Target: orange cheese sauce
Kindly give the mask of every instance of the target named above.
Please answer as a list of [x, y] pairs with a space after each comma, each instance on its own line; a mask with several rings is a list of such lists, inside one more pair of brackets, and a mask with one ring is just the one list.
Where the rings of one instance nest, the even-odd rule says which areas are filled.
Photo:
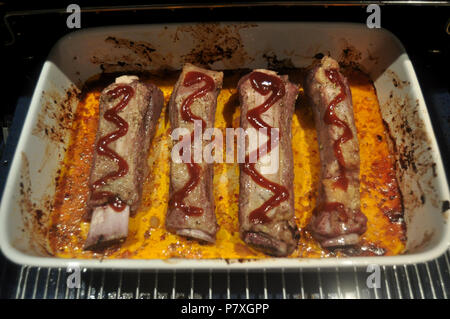
[[[71, 139], [60, 173], [54, 205], [50, 220], [49, 245], [56, 256], [66, 258], [116, 258], [165, 259], [173, 257], [186, 258], [225, 258], [229, 259], [262, 258], [269, 257], [246, 245], [239, 237], [238, 210], [239, 178], [239, 164], [214, 163], [214, 190], [217, 220], [219, 227], [216, 244], [202, 244], [167, 232], [164, 226], [169, 194], [170, 149], [171, 143], [167, 105], [178, 73], [165, 76], [145, 76], [140, 78], [154, 83], [164, 92], [165, 106], [161, 115], [148, 159], [149, 173], [143, 187], [142, 204], [135, 216], [130, 218], [128, 238], [121, 244], [98, 253], [82, 250], [90, 225], [84, 217], [86, 213], [86, 204], [89, 194], [88, 182], [98, 120], [99, 95], [103, 86], [90, 86], [76, 110]], [[375, 90], [369, 78], [358, 71], [346, 71], [352, 92], [356, 127], [360, 144], [361, 172], [361, 210], [368, 218], [368, 228], [361, 241], [361, 248], [352, 254], [363, 255], [375, 254], [394, 255], [402, 253], [405, 247], [405, 228], [401, 218], [396, 221], [395, 216], [402, 216], [402, 203], [395, 176], [393, 157], [389, 153], [386, 132], [382, 120]], [[305, 229], [316, 203], [320, 164], [318, 143], [311, 109], [301, 87], [292, 124], [292, 142], [294, 157], [294, 185], [296, 222], [302, 234], [298, 247], [289, 257], [319, 257], [342, 256], [349, 253], [344, 251], [332, 252], [322, 249]], [[244, 73], [238, 71], [225, 75], [223, 87], [218, 98], [215, 127], [221, 129], [225, 138], [225, 127], [239, 127], [239, 104], [236, 88], [238, 80]], [[302, 72], [296, 69], [288, 74], [292, 80], [301, 82]]]

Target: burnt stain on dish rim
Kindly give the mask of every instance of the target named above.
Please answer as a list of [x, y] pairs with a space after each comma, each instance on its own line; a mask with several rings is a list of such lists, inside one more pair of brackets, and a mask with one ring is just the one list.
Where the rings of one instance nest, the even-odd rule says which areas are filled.
[[112, 43], [118, 47], [125, 47], [129, 49], [139, 56], [141, 56], [145, 57], [148, 61], [152, 62], [152, 58], [151, 54], [157, 50], [150, 44], [151, 43], [140, 41], [135, 41], [123, 39], [120, 39], [116, 37], [110, 36], [108, 36], [105, 40], [105, 42], [110, 43]]
[[145, 41], [130, 40], [125, 38], [121, 38], [114, 36], [107, 36], [104, 41], [113, 46], [113, 49], [123, 49], [122, 53], [113, 56], [109, 55], [113, 50], [107, 53], [101, 52], [93, 53], [90, 59], [91, 63], [98, 65], [102, 73], [127, 72], [139, 70], [146, 70], [153, 69], [157, 70], [162, 69], [170, 69], [170, 62], [172, 58], [171, 54], [161, 55], [156, 49], [154, 45], [149, 42]]
[[[72, 85], [62, 94], [55, 90], [46, 91], [42, 91], [41, 102], [41, 109], [38, 115], [35, 126], [32, 130], [32, 134], [43, 140], [46, 145], [41, 167], [37, 170], [36, 174], [41, 174], [45, 164], [50, 162], [49, 157], [54, 153], [47, 151], [50, 149], [59, 149], [58, 154], [58, 161], [62, 160], [67, 148], [66, 142], [69, 135], [68, 133], [72, 128], [72, 123], [74, 119], [74, 110], [78, 104], [80, 96], [80, 92], [76, 86]], [[48, 234], [52, 229], [49, 224], [49, 218], [50, 214], [53, 209], [53, 196], [50, 194], [52, 187], [57, 185], [60, 171], [60, 164], [55, 172], [56, 176], [51, 179], [49, 188], [44, 191], [39, 199], [32, 198], [33, 187], [37, 187], [32, 181], [30, 174], [30, 168], [29, 155], [22, 151], [21, 162], [19, 192], [18, 205], [22, 216], [23, 228], [22, 233], [28, 233], [26, 237], [16, 239], [20, 241], [27, 240], [30, 246], [37, 254], [51, 256], [53, 255], [47, 241]]]
[[402, 89], [410, 85], [410, 82], [408, 81], [402, 81], [396, 73], [391, 70], [388, 69], [386, 72], [392, 78], [392, 82], [395, 88]]
[[228, 68], [235, 69], [240, 68], [246, 62], [254, 60], [247, 54], [239, 31], [242, 29], [250, 28], [256, 26], [255, 24], [247, 24], [243, 23], [231, 25], [222, 25], [219, 23], [202, 23], [192, 26], [181, 26], [177, 28], [174, 38], [174, 43], [180, 40], [178, 33], [189, 34], [192, 38], [193, 46], [188, 53], [180, 56], [185, 64], [187, 62], [201, 66], [208, 66], [217, 62], [221, 61], [225, 64], [229, 64]]
[[[248, 24], [222, 25], [218, 23], [201, 23], [193, 26], [182, 26], [178, 27], [173, 36], [173, 41], [176, 42], [180, 40], [179, 33], [183, 33], [189, 35], [192, 39], [192, 48], [185, 54], [181, 56], [181, 63], [191, 63], [200, 66], [207, 66], [220, 61], [230, 64], [234, 68], [246, 61], [253, 61], [244, 49], [243, 42], [239, 33], [239, 30], [252, 27], [257, 25]], [[91, 59], [92, 64], [97, 64], [104, 73], [119, 72], [123, 70], [144, 69], [158, 70], [159, 69], [170, 69], [171, 54], [162, 54], [158, 52], [157, 47], [149, 42], [143, 41], [134, 41], [117, 37], [112, 35], [105, 38], [105, 42], [111, 44], [116, 48], [127, 49], [129, 52], [119, 57], [111, 57], [103, 53], [94, 54]]]
[[264, 53], [262, 57], [267, 61], [267, 68], [272, 69], [279, 70], [290, 69], [294, 69], [295, 67], [291, 59], [289, 58], [279, 59], [276, 54], [272, 52], [267, 52], [269, 53]]
[[37, 122], [32, 131], [33, 135], [51, 140], [53, 142], [65, 144], [66, 132], [71, 129], [74, 118], [74, 112], [73, 107], [75, 108], [78, 103], [81, 96], [80, 91], [76, 86], [73, 85], [66, 90], [64, 95], [51, 91], [42, 91], [42, 103], [41, 110], [38, 114]]
[[[388, 144], [392, 149], [391, 153], [395, 156], [397, 169], [396, 168], [397, 179], [400, 183], [408, 175], [414, 174], [418, 190], [414, 190], [409, 184], [404, 186], [408, 200], [408, 204], [414, 207], [420, 207], [426, 205], [429, 199], [433, 206], [439, 206], [439, 201], [435, 194], [432, 179], [436, 177], [436, 164], [430, 153], [432, 149], [430, 145], [429, 137], [423, 126], [424, 125], [419, 115], [419, 101], [412, 102], [407, 98], [402, 100], [391, 91], [388, 99], [382, 107], [387, 111], [389, 117], [393, 117], [389, 125], [384, 118], [383, 123], [388, 136]], [[431, 178], [427, 176], [427, 171], [431, 171]], [[389, 77], [392, 73], [397, 77], [393, 71], [389, 71]], [[419, 179], [420, 175], [427, 179]]]

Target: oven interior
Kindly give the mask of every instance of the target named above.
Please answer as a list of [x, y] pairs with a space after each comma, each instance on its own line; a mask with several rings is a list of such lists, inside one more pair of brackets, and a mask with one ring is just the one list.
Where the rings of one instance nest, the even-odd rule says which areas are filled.
[[[8, 261], [3, 255], [0, 259], [0, 297], [9, 298], [256, 298], [447, 298], [450, 291], [450, 254], [448, 250], [444, 255], [430, 262], [410, 265], [381, 267], [381, 289], [369, 289], [366, 285], [367, 272], [365, 268], [289, 270], [271, 270], [218, 272], [214, 271], [134, 271], [84, 270], [80, 289], [70, 289], [65, 285], [68, 274], [67, 269], [31, 267], [16, 265]], [[0, 151], [1, 160], [0, 183], [5, 183], [8, 168], [34, 88], [44, 61], [50, 49], [59, 38], [73, 31], [65, 27], [56, 28], [55, 24], [65, 26], [67, 15], [65, 8], [47, 8], [39, 11], [34, 8], [0, 5], [0, 12], [5, 18], [0, 26], [1, 50], [5, 70], [1, 88], [2, 106], [0, 121], [2, 127]], [[448, 17], [437, 3], [426, 5], [381, 5], [382, 26], [395, 34], [405, 46], [417, 73], [439, 145], [448, 178], [449, 149], [450, 143], [449, 127], [450, 109], [449, 79], [443, 66], [448, 65], [449, 49]], [[242, 3], [231, 5], [194, 5], [168, 6], [164, 4], [130, 7], [82, 6], [82, 28], [110, 25], [180, 22], [248, 21], [339, 21], [364, 23], [367, 17], [366, 3], [354, 6], [339, 6], [302, 4], [278, 5], [268, 3], [261, 5]], [[413, 23], [423, 20], [425, 16], [433, 16], [432, 20], [421, 23]], [[408, 16], [406, 22], [398, 16]]]

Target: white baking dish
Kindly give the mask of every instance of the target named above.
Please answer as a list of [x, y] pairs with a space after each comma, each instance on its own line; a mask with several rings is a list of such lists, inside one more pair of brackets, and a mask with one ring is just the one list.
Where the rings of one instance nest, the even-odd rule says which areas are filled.
[[[67, 35], [55, 45], [43, 67], [16, 150], [1, 203], [0, 218], [0, 237], [1, 249], [7, 257], [16, 263], [39, 266], [64, 267], [76, 261], [81, 267], [127, 268], [217, 268], [337, 267], [376, 264], [383, 265], [417, 263], [437, 257], [447, 249], [450, 237], [448, 218], [449, 191], [440, 155], [422, 94], [412, 65], [402, 45], [394, 35], [384, 29], [368, 29], [365, 25], [333, 23], [221, 23], [205, 25], [184, 24], [127, 26], [87, 29]], [[280, 65], [303, 67], [310, 65], [317, 53], [329, 54], [345, 63], [355, 63], [371, 76], [376, 88], [383, 117], [388, 127], [397, 151], [397, 175], [403, 196], [407, 229], [407, 250], [404, 255], [392, 257], [367, 257], [308, 259], [273, 258], [255, 261], [241, 262], [227, 260], [133, 260], [127, 259], [105, 260], [74, 260], [55, 258], [46, 253], [44, 236], [46, 229], [39, 225], [39, 221], [45, 221], [55, 190], [55, 178], [68, 138], [68, 129], [78, 98], [72, 93], [87, 79], [103, 70], [110, 71], [180, 69], [184, 62], [207, 62], [212, 69], [262, 68]]]

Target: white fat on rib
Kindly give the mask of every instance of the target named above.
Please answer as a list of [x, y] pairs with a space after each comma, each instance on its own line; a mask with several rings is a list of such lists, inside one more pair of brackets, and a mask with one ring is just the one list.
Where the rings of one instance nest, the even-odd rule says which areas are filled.
[[129, 84], [140, 79], [139, 78], [138, 76], [131, 75], [133, 76], [128, 75], [124, 75], [116, 78], [115, 81], [116, 84]]
[[104, 206], [96, 207], [93, 212], [89, 231], [84, 248], [89, 249], [106, 242], [119, 240], [127, 237], [128, 233], [128, 224], [130, 211], [130, 207], [127, 205], [122, 212], [115, 211], [109, 204]]

